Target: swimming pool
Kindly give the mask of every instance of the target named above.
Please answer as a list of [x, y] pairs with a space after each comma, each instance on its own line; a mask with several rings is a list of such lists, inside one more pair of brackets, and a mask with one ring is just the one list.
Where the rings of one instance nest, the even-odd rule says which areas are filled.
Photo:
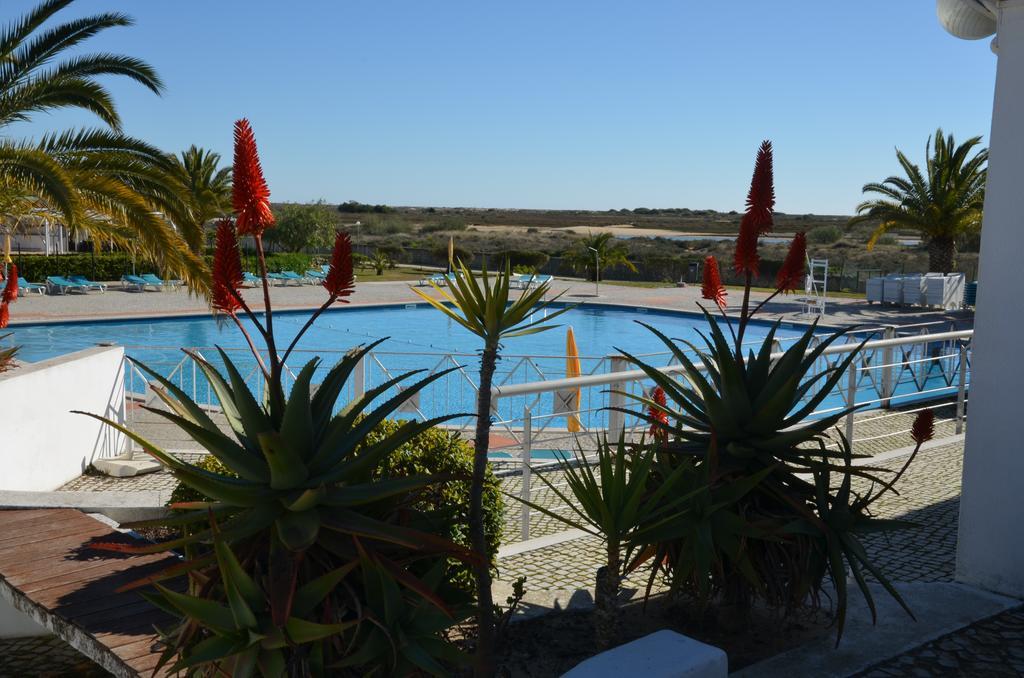
[[[404, 405], [402, 415], [428, 417], [475, 411], [475, 388], [479, 341], [459, 325], [423, 303], [396, 306], [344, 307], [327, 311], [304, 337], [288, 366], [294, 372], [315, 355], [322, 357], [321, 375], [349, 349], [389, 336], [365, 361], [364, 388], [368, 389], [408, 370], [461, 368], [432, 384]], [[100, 344], [123, 344], [127, 354], [166, 375], [200, 402], [216, 404], [203, 377], [181, 353], [181, 347], [198, 349], [213, 364], [221, 363], [213, 346], [224, 347], [256, 390], [261, 389], [254, 362], [234, 324], [208, 315], [154, 319], [12, 325], [13, 341], [22, 346], [20, 358], [33, 362]], [[707, 328], [704, 318], [698, 314], [585, 303], [570, 310], [553, 321], [560, 326], [547, 332], [512, 339], [506, 343], [495, 379], [495, 385], [530, 382], [565, 376], [565, 335], [568, 325], [574, 329], [584, 375], [609, 372], [618, 347], [658, 365], [668, 364], [669, 357], [659, 339], [636, 321], [652, 324], [669, 336], [701, 344], [699, 333]], [[948, 385], [956, 366], [929, 363], [896, 384], [896, 392], [907, 396], [924, 388]], [[527, 404], [537, 414], [553, 412], [554, 398], [550, 393], [539, 396], [502, 399], [498, 404], [497, 419], [511, 421], [520, 418]], [[600, 408], [608, 403], [606, 389], [586, 389], [580, 401], [585, 427], [602, 427], [608, 417]], [[282, 311], [274, 314], [275, 335], [280, 345], [287, 345], [309, 316], [305, 311]], [[803, 333], [805, 326], [785, 323], [776, 334], [783, 346]], [[770, 323], [755, 322], [747, 329], [750, 343], [759, 346], [770, 328]], [[866, 372], [858, 385], [858, 400], [868, 400], [877, 375]], [[137, 393], [144, 389], [140, 374], [128, 374], [128, 390]], [[826, 401], [825, 407], [842, 406], [841, 394], [837, 392]], [[553, 428], [566, 425], [563, 416], [559, 423], [547, 422]], [[353, 397], [353, 383], [342, 400]], [[397, 394], [394, 388], [383, 397]]]

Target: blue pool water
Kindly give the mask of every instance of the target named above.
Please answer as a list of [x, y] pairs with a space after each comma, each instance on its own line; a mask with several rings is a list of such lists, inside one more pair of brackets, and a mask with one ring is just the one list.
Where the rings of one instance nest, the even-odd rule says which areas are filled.
[[[466, 330], [429, 306], [409, 304], [405, 306], [338, 308], [324, 314], [303, 339], [289, 363], [294, 372], [315, 355], [322, 356], [321, 375], [349, 349], [388, 336], [367, 361], [365, 383], [367, 389], [407, 370], [464, 367], [434, 383], [405, 408], [404, 415], [428, 417], [474, 411], [478, 340]], [[33, 362], [104, 343], [124, 345], [127, 354], [166, 375], [201, 402], [216, 403], [204, 379], [187, 360], [183, 362], [182, 347], [196, 348], [214, 364], [221, 363], [213, 346], [225, 347], [244, 375], [252, 375], [253, 391], [260, 389], [253, 359], [234, 323], [205, 316], [180, 318], [25, 325], [12, 326], [12, 341], [22, 346], [20, 358]], [[699, 332], [707, 328], [702, 315], [596, 305], [584, 305], [573, 308], [552, 322], [560, 326], [547, 332], [508, 340], [495, 380], [495, 384], [531, 382], [565, 376], [565, 327], [572, 326], [580, 353], [582, 374], [609, 372], [611, 365], [606, 358], [620, 347], [657, 365], [668, 365], [668, 356], [660, 340], [635, 320], [651, 324], [669, 336], [700, 344]], [[504, 399], [498, 405], [498, 419], [511, 421], [520, 418], [526, 405], [537, 416], [553, 412], [553, 396], [547, 395]], [[898, 383], [897, 393], [908, 394], [948, 382], [952, 365], [922, 365], [918, 379], [912, 372]], [[581, 398], [584, 426], [601, 426], [607, 415], [597, 410], [608, 403], [604, 388], [584, 390]], [[278, 312], [273, 317], [279, 348], [287, 345], [308, 318], [308, 312]], [[771, 326], [767, 323], [753, 323], [747, 332], [750, 343], [759, 345]], [[785, 344], [805, 331], [800, 325], [784, 325], [775, 336]], [[865, 373], [857, 400], [871, 399], [872, 374]], [[128, 374], [128, 390], [141, 393], [144, 384], [137, 374]], [[535, 425], [565, 428], [565, 417], [538, 421]], [[840, 395], [830, 396], [825, 406], [841, 406]]]

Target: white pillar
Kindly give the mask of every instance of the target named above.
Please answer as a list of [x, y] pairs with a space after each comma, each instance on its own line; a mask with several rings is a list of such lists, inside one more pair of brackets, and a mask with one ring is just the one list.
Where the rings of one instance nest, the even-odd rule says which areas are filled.
[[969, 423], [966, 442], [957, 557], [956, 580], [1008, 595], [1024, 597], [1024, 428], [1021, 423], [1024, 406], [1017, 390], [1024, 387], [1024, 355], [1020, 336], [1024, 335], [1024, 281], [1020, 278], [1024, 253], [1024, 55], [1024, 0], [1002, 0], [998, 6], [997, 50], [998, 62], [990, 142], [990, 156], [980, 258], [979, 284], [969, 402]]

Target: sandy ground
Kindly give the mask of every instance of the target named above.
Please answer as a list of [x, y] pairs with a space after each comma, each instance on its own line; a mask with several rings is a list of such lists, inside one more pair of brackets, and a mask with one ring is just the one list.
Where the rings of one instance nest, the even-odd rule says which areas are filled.
[[[727, 235], [720, 233], [713, 233], [689, 232], [665, 229], [635, 227], [629, 224], [619, 224], [615, 225], [595, 226], [575, 226], [560, 228], [536, 227], [539, 232], [564, 233], [570, 232], [583, 235], [605, 233], [610, 233], [616, 237], [626, 238], [643, 237], [673, 237], [680, 236], [709, 237]], [[508, 234], [521, 234], [523, 230], [522, 226], [500, 225], [481, 225], [475, 224], [471, 227], [478, 232]], [[793, 235], [785, 233], [772, 234], [781, 237], [787, 237]]]

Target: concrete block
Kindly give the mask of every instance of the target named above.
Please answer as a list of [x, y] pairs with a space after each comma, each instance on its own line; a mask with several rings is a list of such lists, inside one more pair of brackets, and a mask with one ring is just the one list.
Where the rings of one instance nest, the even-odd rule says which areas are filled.
[[647, 678], [724, 678], [728, 673], [727, 657], [724, 651], [670, 630], [662, 630], [587, 659], [565, 674], [562, 678], [622, 678], [626, 676], [643, 676]]
[[150, 457], [137, 457], [130, 459], [123, 457], [115, 457], [95, 460], [92, 465], [98, 471], [112, 477], [130, 477], [160, 471], [163, 464]]

